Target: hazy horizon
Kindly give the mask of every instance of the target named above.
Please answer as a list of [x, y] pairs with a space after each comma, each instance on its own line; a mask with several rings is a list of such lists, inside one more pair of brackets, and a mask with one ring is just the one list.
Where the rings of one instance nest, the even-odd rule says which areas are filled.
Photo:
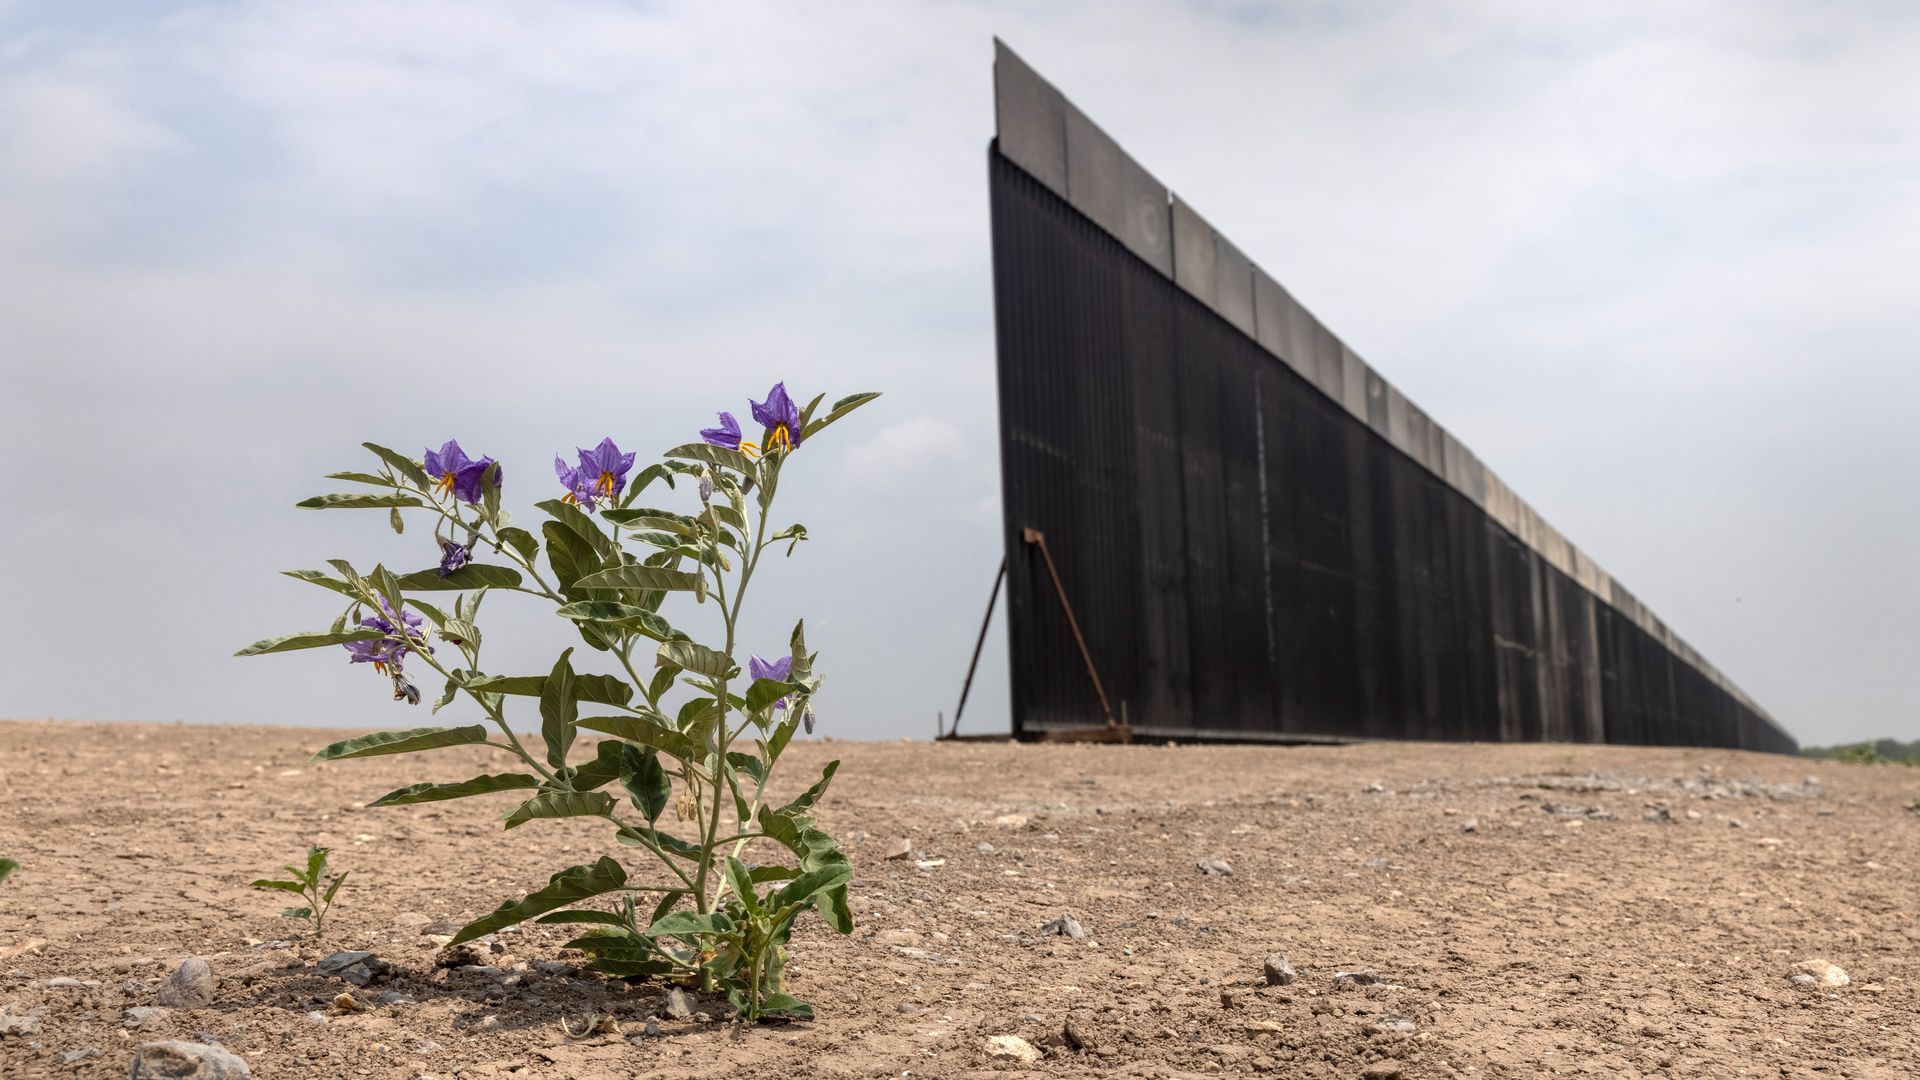
[[[610, 435], [646, 460], [784, 379], [799, 398], [877, 389], [887, 395], [797, 455], [781, 506], [815, 538], [767, 567], [744, 649], [773, 651], [800, 615], [823, 659], [822, 735], [922, 739], [955, 701], [1001, 550], [986, 187], [993, 35], [1004, 39], [1806, 745], [1920, 736], [1907, 670], [1920, 648], [1909, 405], [1920, 393], [1911, 273], [1920, 262], [1920, 10], [1885, 3], [1551, 7], [1481, 3], [1377, 6], [1180, 3], [733, 5], [524, 2], [53, 4], [0, 1], [0, 498], [11, 518], [0, 534], [0, 717], [401, 727], [474, 720], [471, 707], [406, 709], [336, 649], [234, 660], [248, 641], [330, 624], [330, 595], [277, 574], [337, 557], [418, 570], [438, 558], [423, 520], [396, 538], [379, 511], [296, 511], [296, 500], [343, 487], [322, 474], [369, 465], [362, 439], [416, 454], [449, 438], [504, 461], [510, 510], [560, 494], [550, 460]], [[483, 618], [489, 671], [531, 675], [578, 639], [532, 603], [497, 595]], [[996, 617], [963, 731], [1007, 728], [1005, 614]]]

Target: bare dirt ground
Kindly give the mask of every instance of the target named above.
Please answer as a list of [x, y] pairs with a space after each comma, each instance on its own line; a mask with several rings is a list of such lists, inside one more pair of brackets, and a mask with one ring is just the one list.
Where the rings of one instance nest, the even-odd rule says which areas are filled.
[[[856, 859], [856, 933], [843, 939], [811, 920], [795, 938], [789, 987], [820, 1010], [816, 1022], [742, 1029], [720, 1016], [655, 1022], [662, 990], [567, 973], [563, 926], [503, 934], [486, 970], [437, 969], [430, 920], [463, 921], [543, 883], [552, 871], [618, 850], [602, 827], [548, 820], [502, 835], [503, 796], [367, 811], [359, 805], [407, 782], [461, 779], [494, 764], [472, 748], [311, 766], [307, 753], [344, 733], [317, 730], [0, 722], [0, 850], [24, 866], [0, 891], [0, 1075], [125, 1076], [137, 1045], [154, 1039], [218, 1040], [262, 1076], [453, 1077], [1303, 1076], [1308, 1077], [1920, 1076], [1920, 771], [1715, 751], [1488, 745], [1213, 748], [813, 743], [791, 750], [783, 785], [797, 792], [831, 756], [845, 759], [821, 817]], [[310, 841], [333, 846], [335, 867], [351, 871], [325, 942], [313, 944], [247, 881], [299, 856]], [[154, 1005], [158, 981], [188, 955], [208, 958], [219, 983], [210, 1005], [145, 1015], [147, 1028], [129, 1032], [127, 1009]], [[339, 949], [369, 949], [396, 967], [388, 979], [357, 989], [313, 967]], [[1833, 989], [1789, 981], [1804, 959], [1837, 963], [1851, 981]], [[1030, 1063], [989, 1056], [990, 1037], [1017, 1034], [1045, 1055]], [[1287, 953], [1298, 981], [1267, 987], [1261, 968], [1268, 953]], [[1040, 930], [1065, 911], [1086, 929], [1084, 941]], [[1335, 973], [1371, 968], [1378, 985], [1341, 986]], [[614, 1021], [586, 1038], [568, 1037], [596, 1010]], [[331, 1003], [344, 991], [371, 1007], [351, 1012]], [[1214, 856], [1232, 866], [1226, 877], [1196, 866]]]

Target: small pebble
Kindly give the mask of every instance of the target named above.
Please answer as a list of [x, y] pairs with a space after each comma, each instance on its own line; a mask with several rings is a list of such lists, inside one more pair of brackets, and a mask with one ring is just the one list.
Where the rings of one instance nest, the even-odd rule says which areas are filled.
[[1230, 876], [1234, 873], [1231, 864], [1217, 856], [1210, 856], [1200, 861], [1195, 865], [1207, 876]]

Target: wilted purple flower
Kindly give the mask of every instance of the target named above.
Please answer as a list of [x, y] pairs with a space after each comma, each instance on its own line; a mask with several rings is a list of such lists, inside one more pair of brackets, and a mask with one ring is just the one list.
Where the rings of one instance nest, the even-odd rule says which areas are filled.
[[752, 416], [767, 429], [761, 444], [769, 452], [777, 445], [783, 445], [788, 449], [796, 449], [801, 442], [800, 411], [787, 393], [782, 381], [772, 387], [765, 402], [750, 402]]
[[440, 564], [440, 576], [445, 577], [467, 565], [471, 558], [471, 548], [456, 541], [440, 538], [439, 541], [443, 554]]
[[806, 708], [803, 714], [803, 722], [806, 733], [810, 736], [814, 733], [816, 720], [813, 708], [809, 704]]
[[[751, 655], [749, 662], [749, 674], [754, 680], [767, 679], [777, 681], [786, 681], [791, 673], [793, 658], [789, 655], [770, 662], [757, 655]], [[785, 710], [793, 695], [787, 695], [774, 703], [775, 710]]]
[[698, 485], [698, 493], [703, 505], [710, 502], [714, 489], [714, 481], [712, 472], [706, 468], [702, 468]]
[[742, 438], [742, 431], [736, 418], [729, 412], [719, 412], [718, 417], [721, 426], [701, 430], [700, 435], [709, 444], [729, 449], [739, 450], [751, 454], [758, 453], [758, 447], [754, 442]]
[[590, 512], [595, 508], [597, 499], [614, 499], [624, 487], [627, 475], [636, 457], [634, 453], [623, 454], [611, 438], [605, 438], [592, 450], [577, 449], [579, 465], [569, 469], [558, 455], [555, 460], [556, 475], [568, 489], [567, 501], [577, 503]]
[[[482, 482], [489, 466], [496, 465], [492, 457], [483, 457], [477, 461], [469, 459], [456, 440], [450, 440], [437, 452], [428, 449], [423, 457], [427, 473], [437, 481], [436, 491], [442, 494], [451, 493], [461, 500], [476, 505], [481, 499]], [[499, 487], [502, 474], [497, 468], [493, 477], [494, 486]]]
[[385, 596], [378, 601], [384, 616], [376, 615], [361, 619], [358, 625], [364, 628], [376, 630], [388, 636], [380, 640], [343, 642], [350, 655], [350, 663], [372, 662], [378, 672], [398, 675], [405, 655], [414, 648], [425, 648], [429, 654], [433, 650], [425, 644], [426, 636], [422, 629], [423, 619], [415, 612], [404, 610], [397, 618]]

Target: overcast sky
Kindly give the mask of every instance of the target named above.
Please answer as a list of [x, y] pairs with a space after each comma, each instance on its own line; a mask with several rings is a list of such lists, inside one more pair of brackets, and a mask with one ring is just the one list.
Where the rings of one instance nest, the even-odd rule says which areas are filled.
[[[417, 453], [450, 437], [505, 461], [510, 508], [557, 495], [550, 457], [610, 434], [626, 448], [660, 451], [782, 377], [802, 396], [879, 389], [888, 396], [796, 459], [783, 502], [817, 539], [769, 571], [748, 648], [772, 653], [801, 613], [828, 675], [822, 731], [852, 737], [923, 737], [953, 704], [1000, 551], [985, 146], [992, 133], [991, 35], [1001, 36], [1806, 743], [1920, 733], [1915, 419], [1920, 393], [1920, 10], [1903, 3], [1554, 4], [902, 3], [0, 3], [0, 716], [399, 726], [428, 722], [333, 650], [238, 661], [232, 650], [259, 637], [328, 625], [330, 595], [274, 574], [336, 556], [415, 568], [435, 558], [423, 528], [396, 539], [378, 514], [294, 510], [374, 440]], [[534, 607], [500, 596], [484, 619], [491, 670], [542, 672], [567, 637]], [[973, 731], [1006, 726], [1005, 639], [995, 634], [967, 721]]]

